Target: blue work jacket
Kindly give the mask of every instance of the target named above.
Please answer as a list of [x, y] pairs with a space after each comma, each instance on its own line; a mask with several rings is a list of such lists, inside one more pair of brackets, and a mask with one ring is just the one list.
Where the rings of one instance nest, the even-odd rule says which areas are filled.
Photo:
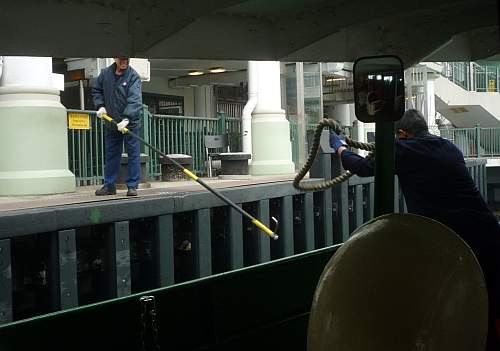
[[[130, 66], [120, 75], [115, 74], [116, 68], [116, 62], [108, 67], [102, 70], [95, 83], [92, 89], [92, 94], [95, 107], [98, 109], [104, 105], [108, 114], [118, 123], [125, 118], [129, 119], [129, 128], [135, 128], [140, 126], [142, 105], [142, 84], [138, 73]], [[105, 124], [109, 127], [111, 125]]]
[[[452, 229], [472, 248], [482, 267], [490, 288], [495, 285], [495, 293], [500, 299], [500, 271], [500, 227], [496, 218], [485, 202], [467, 169], [461, 152], [451, 141], [427, 133], [423, 133], [414, 138], [395, 141], [395, 173], [397, 174], [409, 213], [419, 214], [441, 222]], [[343, 168], [361, 176], [374, 176], [375, 160], [368, 160], [346, 149], [341, 156]]]

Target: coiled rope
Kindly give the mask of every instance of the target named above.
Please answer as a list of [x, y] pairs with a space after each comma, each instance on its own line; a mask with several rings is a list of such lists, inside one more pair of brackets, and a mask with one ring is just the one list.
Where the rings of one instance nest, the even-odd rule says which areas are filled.
[[[322, 119], [315, 129], [312, 146], [307, 159], [306, 163], [298, 173], [293, 182], [293, 186], [297, 189], [305, 191], [315, 191], [324, 190], [339, 184], [348, 179], [354, 174], [348, 171], [330, 180], [321, 183], [311, 184], [306, 184], [300, 183], [312, 166], [318, 152], [322, 130], [327, 127], [331, 130], [340, 135], [342, 131], [339, 123], [331, 119]], [[354, 148], [370, 151], [366, 158], [373, 158], [375, 155], [375, 143], [365, 143], [350, 139], [348, 136], [344, 139], [348, 145]]]

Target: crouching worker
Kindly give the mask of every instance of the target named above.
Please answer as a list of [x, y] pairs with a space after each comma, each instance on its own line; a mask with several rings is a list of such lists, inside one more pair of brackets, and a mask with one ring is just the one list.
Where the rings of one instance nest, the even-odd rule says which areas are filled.
[[[408, 212], [428, 217], [444, 224], [456, 232], [472, 249], [483, 271], [488, 290], [489, 304], [489, 329], [486, 351], [500, 350], [496, 325], [500, 318], [500, 227], [496, 218], [483, 199], [467, 169], [462, 153], [452, 142], [429, 133], [427, 123], [418, 110], [408, 110], [399, 121], [395, 123], [397, 134], [395, 145], [395, 172], [398, 177], [407, 206]], [[348, 150], [345, 140], [332, 131], [330, 137], [330, 144], [340, 158], [344, 168], [361, 177], [374, 175], [375, 160], [364, 158]]]

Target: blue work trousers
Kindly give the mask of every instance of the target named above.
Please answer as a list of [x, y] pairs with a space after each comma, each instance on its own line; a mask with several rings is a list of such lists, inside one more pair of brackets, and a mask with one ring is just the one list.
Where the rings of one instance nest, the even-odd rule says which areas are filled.
[[[140, 180], [140, 144], [139, 140], [127, 134], [123, 134], [115, 129], [105, 128], [105, 186], [109, 188], [114, 188], [120, 171], [121, 157], [123, 150], [123, 143], [125, 143], [126, 151], [128, 155], [127, 180], [126, 179], [127, 187], [132, 188], [137, 188]], [[129, 130], [136, 134], [139, 134], [141, 128], [135, 128]]]

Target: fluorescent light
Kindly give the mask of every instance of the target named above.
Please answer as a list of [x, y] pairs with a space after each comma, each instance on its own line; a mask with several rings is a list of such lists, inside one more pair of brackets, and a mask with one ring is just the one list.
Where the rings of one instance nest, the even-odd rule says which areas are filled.
[[210, 68], [209, 71], [211, 73], [222, 73], [226, 71], [226, 69], [222, 67], [212, 67], [214, 68]]
[[196, 76], [203, 75], [204, 73], [203, 71], [197, 70], [192, 70], [194, 71], [190, 71], [188, 74], [192, 76]]
[[345, 78], [340, 77], [338, 78], [330, 78], [326, 79], [327, 82], [340, 81], [344, 81], [347, 79]]

